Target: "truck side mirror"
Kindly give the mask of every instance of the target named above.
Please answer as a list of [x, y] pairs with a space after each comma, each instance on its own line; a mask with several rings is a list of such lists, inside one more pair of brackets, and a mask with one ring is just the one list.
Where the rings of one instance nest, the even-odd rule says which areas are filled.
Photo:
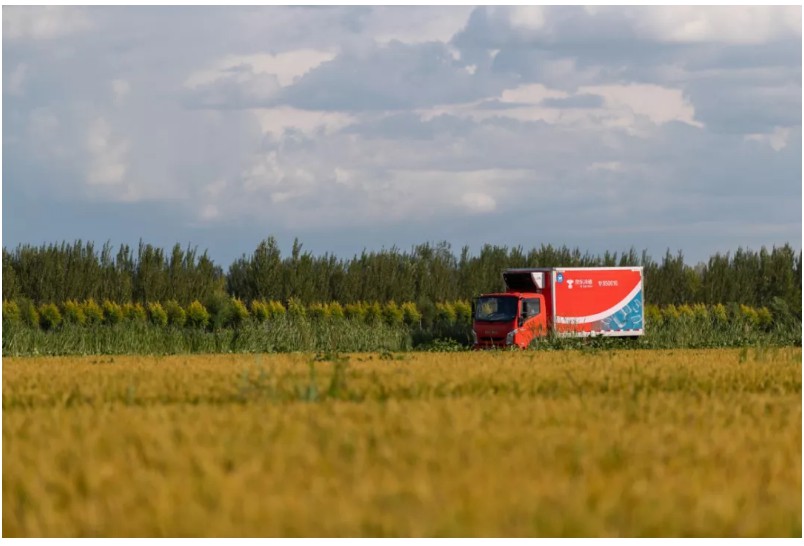
[[473, 299], [472, 301], [471, 304], [471, 316], [474, 320], [474, 318], [476, 315], [476, 303]]

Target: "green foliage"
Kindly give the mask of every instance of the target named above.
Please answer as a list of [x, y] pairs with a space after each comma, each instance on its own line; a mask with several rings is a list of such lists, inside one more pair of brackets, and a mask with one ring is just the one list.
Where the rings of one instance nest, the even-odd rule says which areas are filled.
[[19, 307], [15, 301], [8, 301], [4, 300], [2, 306], [2, 319], [4, 323], [7, 322], [12, 324], [20, 321], [20, 311]]
[[168, 323], [168, 314], [159, 302], [151, 302], [147, 304], [147, 310], [149, 322], [154, 325], [160, 327], [165, 327]]
[[464, 300], [460, 300], [453, 303], [453, 307], [455, 312], [456, 320], [457, 324], [465, 324], [463, 325], [471, 324], [472, 320], [471, 309], [471, 305], [468, 301]]
[[40, 320], [39, 313], [34, 303], [27, 299], [20, 299], [19, 304], [20, 316], [23, 324], [33, 328], [38, 328], [40, 324]]
[[419, 326], [422, 318], [421, 314], [417, 308], [415, 303], [411, 302], [406, 302], [402, 304], [401, 309], [403, 313], [403, 317], [404, 323], [410, 327], [415, 326]]
[[404, 313], [400, 307], [392, 300], [392, 301], [386, 303], [382, 310], [383, 319], [388, 325], [396, 327], [401, 326], [404, 322]]
[[315, 303], [310, 305], [307, 309], [307, 316], [316, 321], [322, 321], [326, 320], [329, 316], [329, 311], [328, 307], [320, 303]]
[[354, 303], [349, 303], [344, 306], [344, 314], [347, 319], [361, 322], [365, 322], [366, 309], [365, 305], [361, 302]]
[[647, 328], [660, 328], [664, 321], [662, 313], [659, 307], [653, 304], [649, 304], [645, 306], [644, 312], [646, 325]]
[[287, 313], [291, 318], [296, 319], [304, 319], [307, 314], [305, 307], [299, 299], [294, 297], [289, 299], [287, 305]]
[[167, 315], [168, 324], [178, 327], [183, 327], [185, 324], [187, 319], [186, 312], [176, 300], [170, 300], [165, 303], [164, 309]]
[[[222, 291], [211, 294], [204, 300], [203, 305], [208, 314], [208, 318], [206, 322], [212, 330], [219, 330], [230, 325], [233, 319], [232, 300]], [[187, 309], [188, 321], [192, 327], [193, 323], [189, 318], [189, 308]]]
[[74, 300], [68, 300], [63, 303], [62, 309], [64, 321], [70, 324], [84, 325], [87, 321], [83, 306]]
[[105, 299], [102, 305], [103, 315], [103, 323], [109, 325], [114, 325], [120, 323], [124, 318], [122, 309], [120, 305], [114, 302]]
[[251, 311], [251, 315], [257, 322], [261, 323], [267, 320], [270, 313], [268, 305], [266, 302], [259, 300], [252, 300], [250, 307]]
[[711, 310], [711, 314], [714, 324], [719, 327], [724, 327], [728, 324], [729, 320], [728, 312], [726, 308], [723, 304], [718, 304], [713, 306]]
[[87, 324], [93, 325], [94, 324], [101, 324], [104, 319], [103, 309], [97, 304], [93, 298], [89, 298], [82, 303], [82, 308]]
[[439, 324], [446, 325], [452, 325], [456, 323], [457, 317], [456, 308], [450, 303], [447, 302], [443, 303], [437, 303], [435, 307], [436, 309], [436, 320]]
[[139, 303], [131, 303], [129, 302], [122, 305], [123, 316], [125, 320], [136, 322], [145, 322], [147, 319], [147, 313], [144, 307]]
[[280, 301], [270, 301], [268, 305], [269, 313], [268, 318], [274, 320], [283, 317], [287, 314], [287, 310]]
[[382, 308], [379, 302], [375, 301], [367, 305], [365, 309], [364, 321], [368, 324], [377, 324], [381, 322], [383, 317]]
[[249, 317], [249, 313], [244, 303], [240, 300], [234, 297], [231, 301], [231, 320], [230, 325], [234, 327], [240, 327], [246, 322]]
[[343, 307], [339, 302], [333, 301], [327, 305], [329, 314], [332, 318], [337, 319], [344, 319], [345, 315]]
[[[97, 249], [91, 241], [37, 246], [21, 245], [11, 250], [3, 248], [3, 300], [29, 299], [37, 305], [50, 302], [63, 306], [64, 301], [108, 300], [117, 304], [175, 300], [185, 306], [195, 299], [205, 303], [210, 311], [213, 327], [220, 327], [232, 319], [223, 303], [218, 307], [209, 299], [223, 294], [249, 302], [285, 301], [293, 296], [302, 304], [337, 301], [343, 306], [360, 302], [417, 302], [418, 320], [409, 314], [402, 321], [429, 329], [436, 320], [449, 320], [447, 315], [437, 319], [436, 302], [462, 302], [455, 305], [456, 323], [467, 323], [464, 301], [481, 293], [501, 290], [501, 270], [511, 267], [583, 267], [609, 265], [639, 265], [645, 269], [645, 301], [663, 307], [673, 304], [680, 313], [666, 316], [669, 320], [690, 319], [682, 305], [703, 304], [709, 306], [731, 302], [756, 309], [767, 307], [774, 320], [801, 321], [802, 255], [787, 244], [755, 251], [739, 248], [734, 253], [716, 254], [705, 262], [693, 265], [685, 263], [683, 253], [668, 250], [658, 262], [634, 249], [595, 256], [566, 246], [558, 247], [547, 244], [532, 248], [485, 245], [472, 255], [466, 246], [456, 253], [447, 242], [418, 244], [406, 252], [394, 248], [364, 252], [346, 260], [328, 254], [316, 256], [302, 250], [302, 244], [295, 240], [290, 254], [282, 257], [277, 240], [271, 237], [229, 266], [227, 273], [194, 247], [163, 249], [141, 242], [135, 249], [123, 244], [116, 250], [108, 243]], [[346, 317], [363, 320], [364, 314], [355, 309], [343, 311]], [[701, 312], [693, 311], [696, 321], [704, 320]], [[95, 323], [95, 316], [85, 310], [88, 321]], [[256, 320], [269, 320], [263, 313]], [[746, 317], [749, 328], [754, 317]]]
[[195, 300], [189, 304], [186, 310], [186, 320], [188, 326], [201, 329], [205, 328], [210, 323], [210, 314], [201, 302]]
[[56, 329], [62, 322], [62, 316], [57, 306], [53, 303], [42, 304], [39, 309], [40, 324], [45, 331]]

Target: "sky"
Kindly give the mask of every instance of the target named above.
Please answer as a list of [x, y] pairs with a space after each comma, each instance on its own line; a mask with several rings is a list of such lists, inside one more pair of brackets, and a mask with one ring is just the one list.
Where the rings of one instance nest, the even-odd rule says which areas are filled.
[[531, 248], [552, 243], [595, 253], [643, 248], [656, 259], [680, 249], [691, 265], [719, 252], [786, 244], [802, 248], [802, 72], [801, 7], [459, 7], [36, 7], [2, 7], [2, 241], [5, 248], [79, 239], [113, 243], [196, 246], [225, 268], [268, 236], [275, 236], [286, 254], [296, 236], [314, 254], [332, 253], [347, 258], [362, 251], [448, 240], [456, 253], [466, 244], [475, 255], [485, 243]]

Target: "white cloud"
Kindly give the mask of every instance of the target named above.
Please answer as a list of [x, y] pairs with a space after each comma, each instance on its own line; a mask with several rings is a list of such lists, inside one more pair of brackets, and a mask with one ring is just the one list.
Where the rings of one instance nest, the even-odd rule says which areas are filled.
[[298, 78], [319, 65], [334, 58], [335, 52], [310, 49], [300, 49], [276, 54], [262, 53], [247, 55], [230, 55], [216, 61], [209, 67], [191, 74], [185, 81], [185, 86], [193, 88], [208, 84], [225, 77], [234, 71], [242, 72], [245, 67], [250, 74], [267, 74], [275, 76], [282, 87], [287, 86], [291, 84]]
[[111, 82], [111, 86], [113, 95], [113, 100], [115, 104], [119, 106], [123, 103], [130, 92], [131, 87], [129, 82], [123, 79], [116, 79]]
[[264, 133], [270, 133], [276, 136], [281, 136], [286, 130], [297, 130], [310, 136], [318, 132], [330, 134], [346, 126], [354, 120], [354, 116], [338, 112], [305, 110], [284, 106], [273, 108], [258, 108], [253, 111], [259, 122], [261, 128]]
[[494, 198], [484, 193], [472, 192], [463, 195], [461, 199], [463, 204], [469, 212], [480, 213], [486, 213], [494, 211], [496, 208], [496, 202]]
[[540, 83], [530, 84], [521, 85], [515, 88], [504, 90], [500, 97], [500, 101], [511, 103], [520, 103], [537, 104], [548, 98], [565, 98], [570, 95], [562, 90], [551, 89]]
[[695, 119], [695, 110], [691, 103], [685, 98], [682, 90], [664, 87], [651, 84], [631, 84], [625, 85], [586, 86], [579, 89], [579, 93], [588, 93], [603, 96], [607, 108], [615, 110], [628, 110], [637, 115], [645, 116], [655, 124], [659, 125], [673, 121], [679, 121], [697, 127], [704, 127], [701, 123]]
[[4, 6], [2, 11], [3, 15], [3, 39], [16, 40], [26, 39], [35, 40], [49, 40], [63, 37], [92, 28], [92, 23], [85, 9], [71, 6]]
[[420, 7], [412, 7], [387, 6], [374, 8], [366, 18], [363, 32], [372, 36], [376, 42], [383, 44], [396, 40], [404, 43], [411, 44], [436, 41], [447, 43], [464, 26], [471, 12], [474, 8], [470, 6], [461, 6], [439, 7], [434, 6]]
[[746, 141], [752, 141], [761, 143], [770, 146], [774, 151], [778, 152], [786, 148], [791, 135], [791, 129], [784, 127], [775, 127], [773, 132], [764, 134], [749, 134], [744, 137]]
[[521, 29], [529, 31], [542, 29], [545, 25], [545, 17], [544, 8], [540, 6], [514, 6], [506, 9], [511, 26], [515, 29]]
[[588, 170], [593, 171], [602, 171], [621, 172], [625, 170], [625, 167], [622, 162], [618, 161], [609, 161], [607, 162], [593, 162], [588, 168]]
[[[548, 87], [542, 84], [527, 84], [504, 90], [496, 99], [498, 108], [489, 108], [485, 100], [468, 103], [441, 106], [419, 110], [422, 119], [428, 121], [445, 114], [480, 121], [498, 117], [514, 119], [520, 121], [542, 121], [550, 124], [602, 130], [623, 129], [631, 134], [645, 136], [650, 129], [645, 122], [656, 127], [675, 120], [701, 129], [704, 125], [695, 118], [695, 111], [692, 105], [684, 96], [682, 90], [649, 84], [582, 86], [574, 94]], [[571, 99], [584, 96], [600, 96], [604, 105], [598, 107], [574, 107]], [[549, 99], [567, 99], [567, 106], [552, 106], [544, 102]]]
[[801, 37], [801, 6], [795, 6], [664, 6], [654, 6], [649, 8], [639, 8], [633, 11], [635, 28], [640, 36], [665, 42], [686, 43], [711, 42], [742, 44], [758, 44], [781, 38]]
[[[116, 185], [123, 182], [127, 169], [126, 156], [128, 147], [126, 143], [114, 138], [109, 124], [104, 118], [98, 117], [90, 125], [87, 132], [86, 147], [90, 155], [90, 161], [87, 176], [87, 184], [99, 186]], [[129, 198], [132, 196], [119, 196]]]

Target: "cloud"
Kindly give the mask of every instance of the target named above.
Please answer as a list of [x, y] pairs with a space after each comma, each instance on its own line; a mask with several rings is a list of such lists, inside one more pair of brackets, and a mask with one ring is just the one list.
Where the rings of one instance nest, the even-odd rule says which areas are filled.
[[275, 54], [267, 53], [259, 53], [247, 55], [230, 55], [217, 60], [208, 68], [193, 73], [185, 80], [185, 85], [191, 88], [211, 83], [234, 71], [246, 71], [256, 74], [266, 74], [275, 76], [280, 86], [288, 86], [301, 76], [317, 66], [334, 58], [334, 52], [311, 49], [300, 49]]
[[123, 79], [116, 79], [111, 82], [114, 103], [119, 106], [125, 101], [126, 97], [130, 92], [131, 88], [129, 82]]
[[433, 42], [409, 45], [394, 41], [384, 46], [375, 46], [360, 54], [344, 53], [304, 75], [293, 85], [283, 90], [282, 101], [288, 105], [303, 109], [355, 111], [378, 110], [397, 110], [419, 106], [460, 102], [484, 96], [498, 89], [502, 82], [492, 82], [466, 70], [466, 64], [454, 58], [452, 51], [446, 44]]
[[753, 141], [765, 144], [771, 147], [774, 151], [778, 152], [784, 149], [787, 145], [792, 133], [791, 128], [781, 127], [775, 127], [773, 132], [765, 134], [750, 134], [745, 136], [746, 141]]
[[128, 147], [126, 143], [115, 138], [107, 121], [102, 118], [96, 118], [88, 128], [86, 146], [91, 159], [87, 176], [87, 180], [90, 185], [108, 186], [120, 184], [124, 179], [127, 169], [126, 156]]
[[[317, 237], [323, 248], [349, 248], [367, 241], [398, 242], [447, 237], [479, 247], [482, 242], [530, 245], [535, 231], [541, 241], [605, 248], [651, 245], [682, 247], [692, 255], [733, 243], [801, 241], [801, 23], [788, 17], [801, 10], [569, 7], [542, 7], [456, 8], [400, 7], [92, 8], [58, 11], [19, 9], [4, 21], [4, 179], [11, 198], [47, 203], [44, 215], [79, 218], [98, 203], [120, 210], [160, 210], [160, 232], [191, 234], [219, 242], [218, 256], [252, 250], [251, 234], [279, 233]], [[129, 220], [118, 229], [136, 241], [144, 228]], [[21, 238], [24, 224], [10, 220]]]
[[4, 6], [3, 11], [3, 38], [11, 41], [28, 40], [53, 40], [91, 29], [93, 24], [86, 10], [82, 8], [67, 6]]

